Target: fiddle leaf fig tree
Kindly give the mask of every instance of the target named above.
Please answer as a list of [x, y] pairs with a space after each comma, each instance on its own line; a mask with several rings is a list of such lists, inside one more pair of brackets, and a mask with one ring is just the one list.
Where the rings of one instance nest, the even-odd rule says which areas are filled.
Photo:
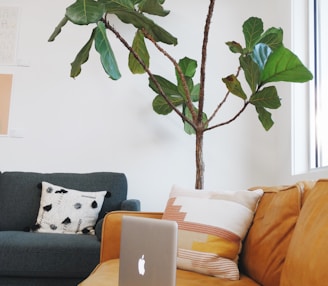
[[[281, 102], [274, 83], [283, 81], [304, 83], [312, 79], [312, 74], [294, 53], [283, 45], [283, 29], [274, 27], [264, 30], [262, 20], [253, 16], [246, 20], [241, 28], [246, 42], [242, 44], [234, 41], [225, 42], [227, 46], [232, 53], [236, 54], [237, 64], [237, 73], [228, 75], [221, 80], [228, 90], [212, 111], [204, 111], [205, 93], [205, 80], [208, 39], [210, 27], [216, 0], [208, 0], [208, 11], [204, 26], [204, 33], [200, 58], [200, 78], [198, 82], [194, 79], [198, 66], [197, 61], [187, 57], [177, 60], [162, 47], [166, 45], [177, 45], [178, 39], [153, 21], [152, 16], [163, 17], [168, 15], [169, 11], [164, 9], [163, 5], [166, 0], [76, 0], [73, 4], [66, 8], [66, 13], [48, 40], [53, 42], [67, 23], [84, 26], [92, 24], [94, 27], [89, 38], [71, 63], [71, 77], [76, 77], [80, 74], [82, 65], [88, 60], [90, 51], [94, 47], [99, 54], [101, 63], [106, 74], [113, 80], [118, 80], [121, 76], [117, 62], [108, 35], [112, 32], [129, 52], [128, 65], [132, 73], [136, 74], [147, 73], [149, 86], [155, 93], [152, 107], [155, 112], [162, 115], [166, 115], [174, 112], [182, 119], [184, 131], [191, 135], [195, 135], [196, 147], [196, 177], [195, 188], [202, 189], [204, 185], [203, 139], [205, 132], [229, 124], [238, 118], [247, 107], [253, 106], [264, 129], [269, 130], [274, 124], [270, 110], [280, 108]], [[168, 64], [172, 66], [172, 72], [175, 73], [176, 81], [172, 82], [159, 74], [154, 74], [150, 66], [150, 56], [147, 45], [152, 45], [168, 60]], [[219, 123], [212, 123], [223, 105], [228, 103], [229, 96], [237, 96], [240, 100], [241, 106], [234, 116], [227, 120]], [[128, 42], [121, 31], [115, 28], [113, 22], [113, 15], [136, 32], [132, 43]], [[238, 80], [243, 75], [245, 80]]]

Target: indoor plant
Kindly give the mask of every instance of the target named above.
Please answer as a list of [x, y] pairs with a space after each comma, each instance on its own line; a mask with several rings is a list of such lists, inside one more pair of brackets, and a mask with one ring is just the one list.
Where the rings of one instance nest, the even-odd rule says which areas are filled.
[[[197, 69], [197, 61], [186, 57], [178, 61], [165, 50], [160, 43], [171, 45], [177, 45], [176, 38], [149, 18], [154, 15], [164, 17], [170, 13], [163, 8], [164, 0], [77, 0], [67, 8], [64, 18], [56, 28], [48, 41], [53, 41], [67, 22], [79, 25], [85, 25], [94, 24], [95, 26], [88, 41], [82, 48], [72, 63], [71, 76], [76, 77], [81, 71], [81, 65], [87, 61], [93, 44], [100, 55], [102, 65], [109, 77], [115, 80], [120, 78], [119, 69], [107, 35], [107, 31], [114, 33], [119, 40], [129, 51], [129, 68], [134, 73], [147, 73], [149, 78], [149, 85], [156, 95], [153, 101], [153, 108], [155, 112], [164, 115], [174, 112], [181, 118], [184, 125], [184, 130], [189, 134], [195, 134], [196, 144], [196, 180], [195, 187], [200, 190], [204, 185], [203, 138], [205, 132], [230, 123], [236, 119], [249, 106], [254, 106], [260, 120], [265, 130], [269, 130], [274, 123], [268, 110], [279, 108], [281, 104], [276, 87], [269, 83], [282, 81], [295, 82], [305, 82], [312, 79], [312, 75], [296, 56], [283, 45], [283, 30], [279, 28], [270, 28], [264, 32], [262, 20], [255, 17], [248, 18], [243, 25], [243, 32], [245, 39], [245, 46], [233, 41], [226, 43], [232, 52], [239, 55], [239, 60], [237, 72], [222, 79], [227, 88], [227, 92], [210, 113], [204, 111], [205, 93], [205, 83], [207, 52], [208, 37], [215, 4], [216, 0], [209, 0], [208, 11], [204, 27], [200, 68], [200, 80], [198, 84], [194, 83], [193, 78]], [[159, 75], [153, 73], [149, 64], [150, 58], [145, 40], [154, 45], [173, 67], [176, 74], [176, 84]], [[231, 94], [240, 98], [242, 103], [239, 111], [228, 120], [220, 123], [213, 123], [213, 119], [224, 105]], [[116, 30], [112, 23], [113, 15], [117, 16], [120, 20], [136, 30], [134, 39], [132, 43], [128, 43], [121, 31]], [[243, 72], [245, 79], [245, 83], [238, 78]], [[248, 85], [247, 89], [241, 85]]]

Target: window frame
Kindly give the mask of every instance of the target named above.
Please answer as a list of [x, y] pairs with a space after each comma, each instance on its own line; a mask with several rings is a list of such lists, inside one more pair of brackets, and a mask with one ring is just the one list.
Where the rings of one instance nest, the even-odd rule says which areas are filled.
[[313, 17], [310, 23], [310, 28], [312, 33], [313, 45], [313, 62], [314, 84], [311, 93], [313, 99], [311, 113], [311, 128], [313, 129], [311, 137], [311, 168], [320, 168], [328, 166], [328, 152], [327, 135], [325, 135], [325, 129], [324, 125], [327, 120], [328, 106], [327, 101], [324, 97], [323, 90], [327, 90], [324, 86], [325, 82], [324, 77], [328, 75], [327, 68], [322, 69], [328, 65], [321, 65], [322, 62], [327, 62], [327, 57], [323, 56], [328, 45], [328, 39], [322, 40], [321, 33], [324, 34], [324, 26], [327, 26], [322, 21], [328, 22], [328, 19], [322, 17], [320, 12], [324, 10], [322, 6], [324, 2], [321, 0], [310, 0], [312, 11], [310, 10]]

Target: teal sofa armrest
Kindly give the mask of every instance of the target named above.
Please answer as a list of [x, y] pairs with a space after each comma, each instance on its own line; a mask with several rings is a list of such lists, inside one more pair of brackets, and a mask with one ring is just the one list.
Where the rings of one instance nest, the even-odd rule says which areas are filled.
[[[121, 210], [128, 211], [140, 211], [141, 207], [140, 207], [141, 205], [140, 200], [134, 199], [126, 199], [128, 200], [123, 200], [121, 204]], [[102, 227], [104, 218], [101, 218], [97, 223], [95, 227], [95, 233], [99, 241], [101, 241], [102, 231]]]
[[136, 199], [126, 199], [128, 200], [123, 200], [121, 204], [121, 210], [130, 211], [140, 211], [141, 207], [140, 201]]

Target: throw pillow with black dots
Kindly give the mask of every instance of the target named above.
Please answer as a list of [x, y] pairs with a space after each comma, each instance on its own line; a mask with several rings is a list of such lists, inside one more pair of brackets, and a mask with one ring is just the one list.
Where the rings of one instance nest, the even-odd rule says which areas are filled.
[[42, 188], [40, 206], [36, 223], [30, 230], [37, 232], [58, 233], [81, 234], [94, 234], [94, 228], [105, 197], [109, 197], [110, 193], [106, 191], [92, 192], [86, 192], [70, 189], [45, 182], [41, 183]]

